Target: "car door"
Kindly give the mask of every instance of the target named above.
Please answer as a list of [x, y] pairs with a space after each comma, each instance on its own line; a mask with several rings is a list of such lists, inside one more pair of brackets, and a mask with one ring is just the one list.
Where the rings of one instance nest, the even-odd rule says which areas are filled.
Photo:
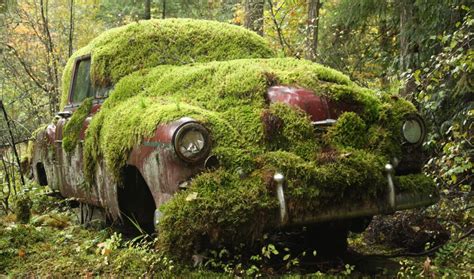
[[[70, 197], [75, 197], [89, 203], [99, 205], [98, 195], [94, 188], [87, 184], [84, 178], [83, 171], [83, 143], [86, 130], [94, 114], [99, 110], [108, 90], [103, 88], [97, 89], [92, 85], [90, 73], [91, 63], [91, 57], [88, 55], [77, 58], [74, 65], [67, 104], [62, 112], [58, 113], [60, 117], [56, 126], [56, 154], [58, 159], [58, 163], [62, 172], [62, 183], [61, 192], [63, 196]], [[92, 98], [92, 104], [89, 115], [84, 119], [77, 144], [72, 151], [66, 152], [63, 147], [63, 134], [64, 128], [78, 109], [87, 98]]]

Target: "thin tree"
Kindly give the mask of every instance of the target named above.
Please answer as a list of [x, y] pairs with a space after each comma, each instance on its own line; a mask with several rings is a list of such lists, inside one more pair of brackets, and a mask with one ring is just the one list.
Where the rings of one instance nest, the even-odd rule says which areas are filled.
[[142, 17], [146, 20], [152, 19], [151, 18], [151, 0], [145, 0], [144, 7], [145, 8], [144, 13], [144, 17]]
[[316, 60], [318, 44], [319, 17], [319, 13], [321, 6], [320, 0], [308, 0], [308, 13], [307, 26], [306, 49], [307, 47], [306, 58], [313, 61]]
[[25, 185], [25, 183], [23, 175], [21, 171], [21, 165], [20, 161], [16, 147], [15, 141], [10, 123], [10, 121], [2, 100], [0, 100], [0, 109], [2, 110], [3, 114], [5, 120], [7, 125], [11, 143], [12, 148], [16, 161], [22, 184], [23, 185]]
[[166, 17], [166, 0], [162, 0], [162, 19], [165, 19]]
[[263, 29], [264, 7], [264, 0], [244, 0], [244, 13], [245, 11], [244, 20], [244, 27], [253, 31], [262, 36], [264, 31]]
[[74, 0], [70, 0], [69, 5], [69, 29], [68, 48], [68, 56], [69, 58], [72, 54], [73, 50], [73, 42], [74, 24]]

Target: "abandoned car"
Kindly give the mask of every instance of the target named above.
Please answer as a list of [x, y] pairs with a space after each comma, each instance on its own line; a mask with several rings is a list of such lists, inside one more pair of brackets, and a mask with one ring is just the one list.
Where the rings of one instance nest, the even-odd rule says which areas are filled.
[[[289, 227], [314, 227], [344, 248], [348, 231], [361, 232], [373, 215], [430, 205], [438, 199], [434, 182], [420, 172], [423, 162], [421, 148], [426, 133], [424, 123], [413, 104], [397, 96], [375, 92], [357, 85], [340, 72], [309, 61], [292, 58], [279, 58], [260, 36], [237, 26], [209, 21], [182, 19], [168, 19], [137, 22], [105, 32], [74, 54], [65, 67], [62, 86], [62, 110], [53, 122], [38, 132], [34, 144], [32, 166], [37, 182], [91, 207], [100, 208], [111, 221], [132, 220], [148, 231], [158, 230], [158, 241], [163, 249], [183, 256], [193, 252], [203, 239], [212, 245], [259, 240], [266, 231]], [[318, 241], [319, 233], [307, 236]]]

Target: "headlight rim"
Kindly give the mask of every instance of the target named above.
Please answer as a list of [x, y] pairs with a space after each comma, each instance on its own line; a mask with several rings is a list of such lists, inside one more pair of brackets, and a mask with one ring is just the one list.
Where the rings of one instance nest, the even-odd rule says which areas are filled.
[[[194, 121], [189, 121], [191, 122], [186, 122], [177, 127], [174, 133], [173, 132], [172, 142], [175, 153], [180, 159], [188, 163], [196, 163], [205, 160], [209, 154], [211, 149], [211, 137], [209, 132], [201, 123]], [[204, 139], [204, 146], [202, 150], [194, 156], [190, 157], [186, 157], [185, 155], [180, 152], [179, 145], [180, 140], [190, 129], [197, 129], [202, 135]]]
[[[426, 136], [426, 126], [424, 120], [419, 114], [415, 113], [411, 113], [405, 116], [400, 128], [400, 132], [402, 137], [402, 141], [403, 145], [406, 145], [416, 147], [420, 146], [425, 140]], [[421, 131], [421, 135], [419, 140], [415, 143], [410, 142], [405, 136], [403, 129], [404, 124], [409, 121], [413, 121], [412, 120], [416, 121], [420, 126]]]

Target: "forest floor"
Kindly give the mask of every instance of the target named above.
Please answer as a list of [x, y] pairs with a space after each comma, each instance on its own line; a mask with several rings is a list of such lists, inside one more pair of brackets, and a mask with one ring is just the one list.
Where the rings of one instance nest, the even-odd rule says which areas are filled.
[[[0, 276], [17, 277], [93, 277], [100, 276], [113, 277], [117, 276], [142, 277], [180, 277], [185, 278], [259, 276], [281, 276], [290, 278], [305, 275], [313, 277], [380, 277], [384, 278], [427, 277], [434, 275], [437, 268], [449, 269], [448, 274], [472, 278], [472, 258], [466, 261], [468, 265], [460, 268], [447, 263], [447, 267], [433, 266], [431, 257], [422, 253], [418, 256], [406, 257], [406, 251], [382, 245], [369, 244], [361, 234], [350, 235], [348, 252], [340, 257], [329, 259], [314, 257], [287, 257], [283, 260], [271, 261], [270, 257], [280, 254], [267, 245], [259, 256], [252, 256], [252, 261], [242, 261], [241, 265], [234, 260], [218, 262], [214, 260], [204, 261], [202, 266], [194, 267], [177, 263], [156, 251], [153, 240], [142, 237], [127, 238], [111, 228], [92, 224], [86, 227], [79, 224], [77, 215], [67, 201], [43, 195], [37, 195], [33, 200], [32, 214], [29, 224], [18, 223], [14, 214], [0, 216]], [[459, 249], [473, 248], [473, 238], [466, 238], [467, 244]], [[444, 255], [434, 255], [440, 257]]]

